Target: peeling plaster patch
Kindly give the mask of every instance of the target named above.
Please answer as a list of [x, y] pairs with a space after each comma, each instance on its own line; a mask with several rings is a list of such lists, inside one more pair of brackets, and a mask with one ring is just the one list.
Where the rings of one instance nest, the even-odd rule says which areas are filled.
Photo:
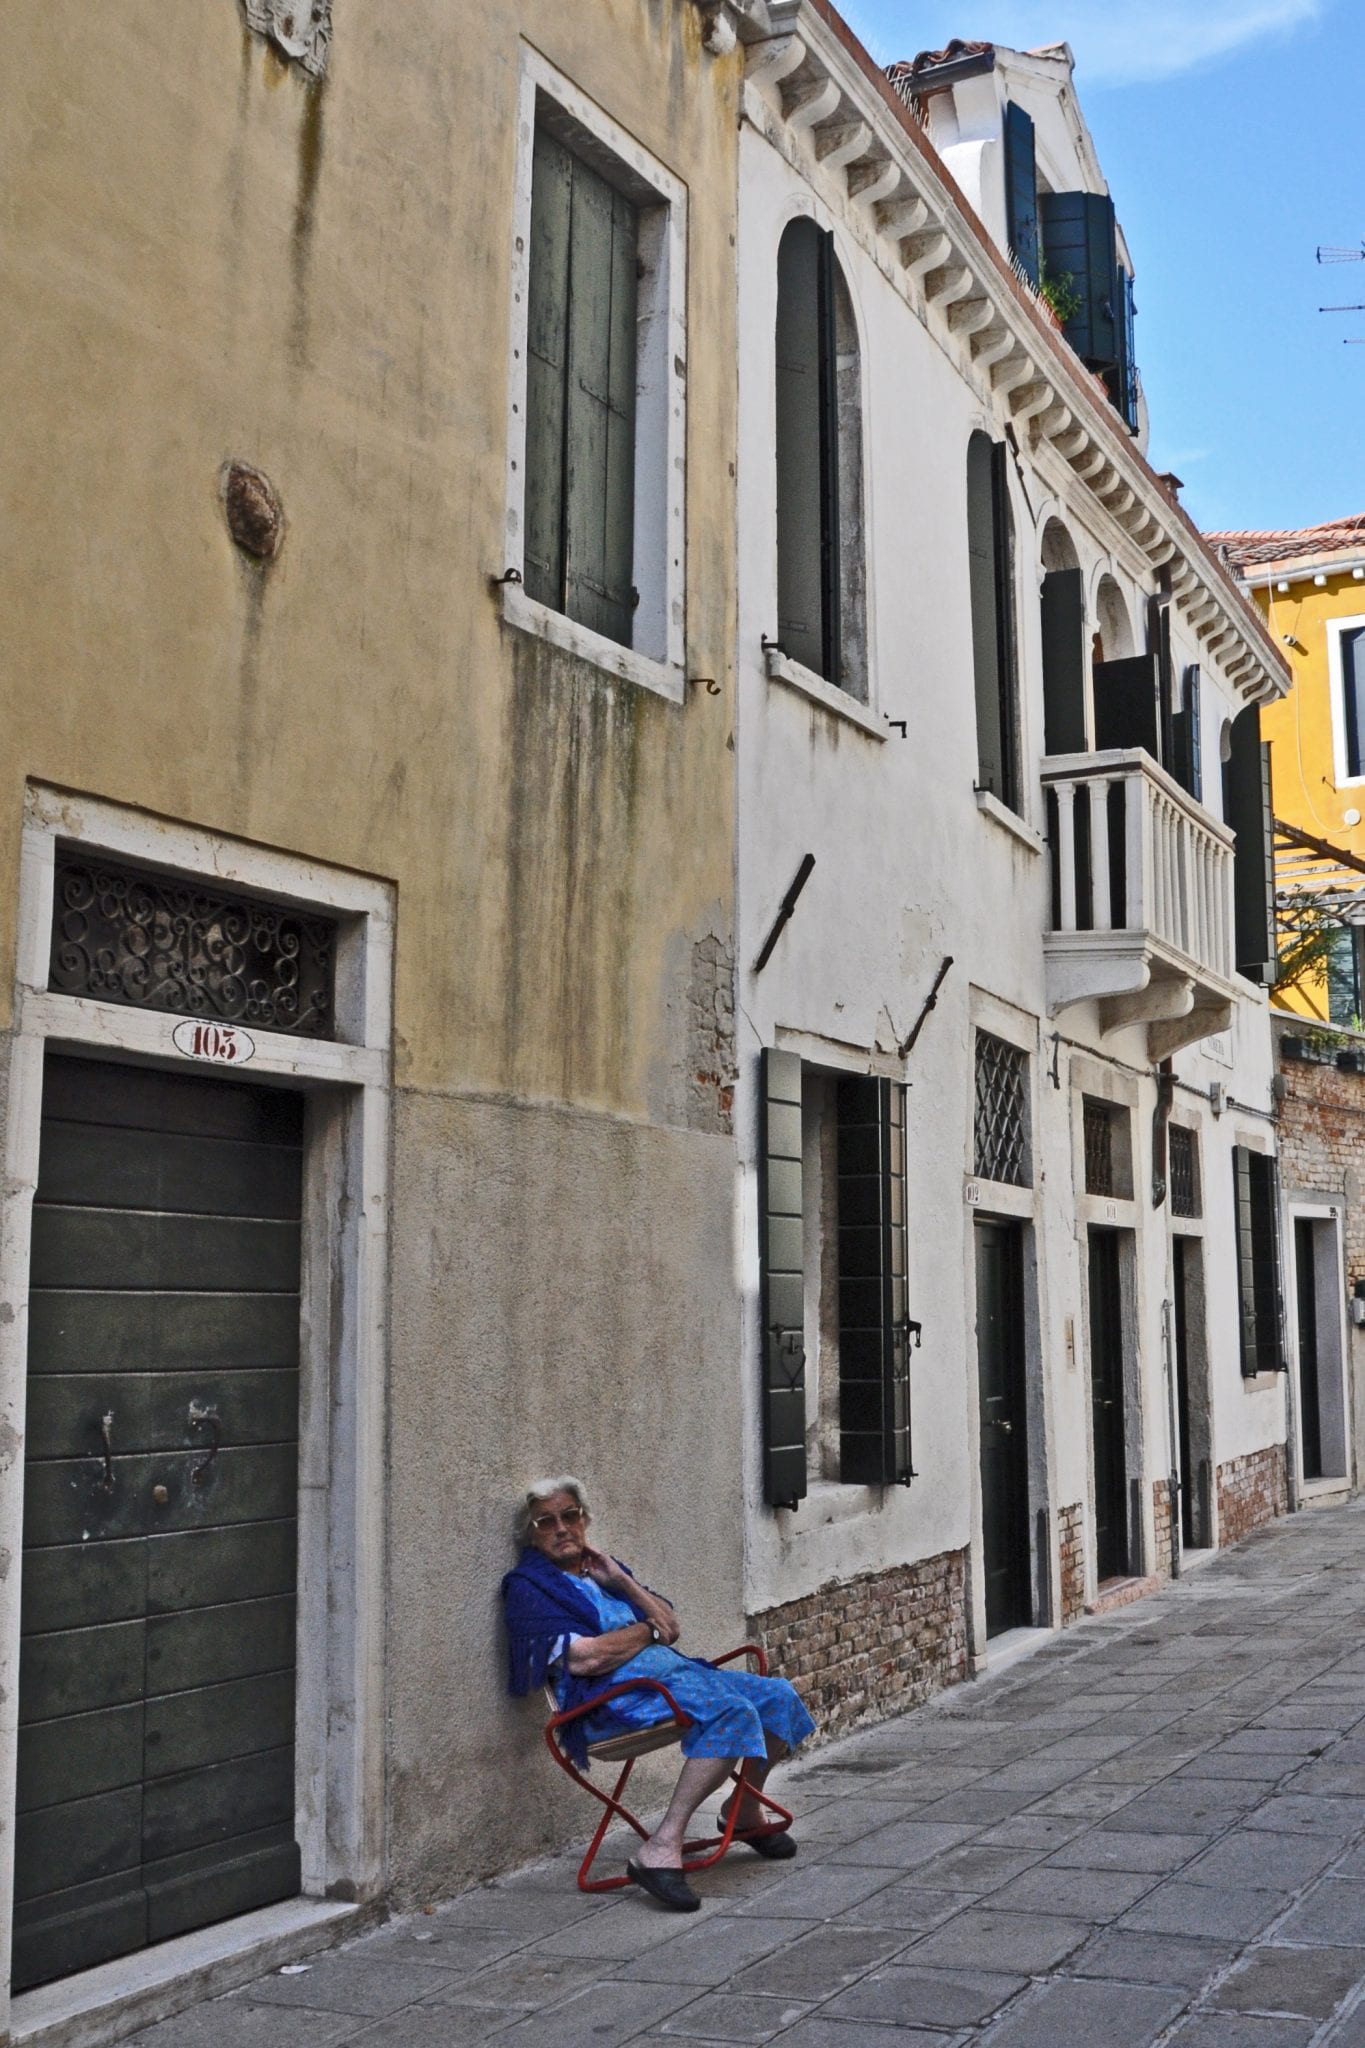
[[7, 1470], [14, 1462], [22, 1449], [22, 1436], [9, 1422], [2, 1422], [0, 1426], [0, 1471]]
[[283, 507], [274, 486], [263, 472], [240, 460], [231, 460], [224, 464], [220, 474], [220, 486], [228, 528], [234, 543], [255, 560], [269, 563], [278, 554], [284, 531]]
[[727, 1136], [731, 1132], [736, 1063], [734, 996], [734, 947], [729, 939], [709, 933], [692, 945], [686, 995], [686, 1123], [690, 1128]]
[[326, 70], [332, 34], [331, 17], [331, 0], [242, 0], [247, 23], [254, 32], [268, 39], [277, 51], [288, 60], [295, 62], [312, 78], [321, 78]]

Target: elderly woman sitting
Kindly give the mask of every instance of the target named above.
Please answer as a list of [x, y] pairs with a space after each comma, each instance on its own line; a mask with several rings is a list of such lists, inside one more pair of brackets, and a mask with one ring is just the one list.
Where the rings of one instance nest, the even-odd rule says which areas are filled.
[[[638, 1583], [628, 1568], [588, 1543], [589, 1514], [580, 1482], [567, 1475], [532, 1483], [517, 1520], [522, 1556], [502, 1584], [510, 1653], [510, 1691], [521, 1696], [552, 1678], [561, 1709], [581, 1705], [606, 1686], [642, 1676], [663, 1682], [690, 1723], [680, 1738], [685, 1761], [663, 1821], [626, 1867], [632, 1881], [672, 1910], [695, 1911], [701, 1902], [683, 1877], [683, 1847], [688, 1823], [698, 1806], [746, 1761], [736, 1833], [767, 1859], [788, 1858], [797, 1852], [790, 1833], [763, 1829], [762, 1809], [747, 1787], [762, 1788], [771, 1767], [813, 1731], [814, 1723], [793, 1687], [786, 1680], [715, 1668], [674, 1648], [681, 1628], [671, 1603]], [[643, 1687], [564, 1727], [565, 1748], [581, 1769], [589, 1742], [641, 1729], [670, 1717], [661, 1694]]]

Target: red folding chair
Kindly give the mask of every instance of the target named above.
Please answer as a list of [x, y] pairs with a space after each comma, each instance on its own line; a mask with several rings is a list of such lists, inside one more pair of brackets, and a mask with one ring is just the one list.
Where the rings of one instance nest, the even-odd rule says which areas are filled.
[[[578, 1888], [592, 1893], [622, 1888], [632, 1881], [626, 1874], [592, 1879], [589, 1874], [613, 1818], [621, 1819], [643, 1839], [651, 1833], [621, 1798], [639, 1757], [677, 1743], [693, 1719], [679, 1708], [663, 1681], [641, 1677], [609, 1686], [574, 1709], [559, 1711], [550, 1688], [546, 1688], [553, 1710], [544, 1730], [547, 1747], [556, 1763], [604, 1808], [577, 1875]], [[588, 1762], [623, 1763], [610, 1794], [577, 1769], [558, 1738], [560, 1729], [624, 1694], [645, 1689], [661, 1695], [672, 1718], [633, 1732], [588, 1743]], [[730, 1780], [737, 1787], [718, 1835], [686, 1841], [682, 1868], [688, 1872], [704, 1869], [719, 1860], [732, 1846], [741, 1798], [746, 1791], [777, 1818], [756, 1829], [746, 1829], [740, 1840], [779, 1832], [791, 1825], [792, 1814], [745, 1778], [743, 1761]], [[717, 1669], [743, 1656], [752, 1658], [758, 1675], [767, 1675], [767, 1659], [760, 1645], [745, 1644], [709, 1662]]]

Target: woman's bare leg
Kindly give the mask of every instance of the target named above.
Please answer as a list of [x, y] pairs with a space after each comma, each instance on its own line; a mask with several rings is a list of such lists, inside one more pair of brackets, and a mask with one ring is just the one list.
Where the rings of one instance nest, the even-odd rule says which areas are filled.
[[683, 1861], [683, 1846], [688, 1824], [699, 1805], [723, 1784], [736, 1767], [736, 1759], [692, 1758], [685, 1761], [663, 1820], [652, 1836], [638, 1850], [636, 1860], [644, 1866], [680, 1868]]
[[745, 1793], [736, 1825], [741, 1830], [753, 1829], [772, 1822], [773, 1818], [751, 1794], [749, 1788], [761, 1790], [771, 1769], [788, 1754], [788, 1747], [781, 1739], [771, 1733], [765, 1736], [767, 1752], [765, 1760], [746, 1759], [744, 1771]]

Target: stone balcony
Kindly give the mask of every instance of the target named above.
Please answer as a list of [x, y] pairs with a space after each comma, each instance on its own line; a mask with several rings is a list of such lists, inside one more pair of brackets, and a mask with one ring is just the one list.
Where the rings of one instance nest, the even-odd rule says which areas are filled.
[[1046, 757], [1042, 765], [1052, 861], [1051, 923], [1044, 942], [1049, 1010], [1054, 1014], [1080, 1001], [1097, 1001], [1101, 1029], [1108, 1031], [1146, 1024], [1149, 1057], [1159, 1061], [1185, 1044], [1228, 1028], [1236, 994], [1232, 886], [1233, 836], [1141, 748]]

